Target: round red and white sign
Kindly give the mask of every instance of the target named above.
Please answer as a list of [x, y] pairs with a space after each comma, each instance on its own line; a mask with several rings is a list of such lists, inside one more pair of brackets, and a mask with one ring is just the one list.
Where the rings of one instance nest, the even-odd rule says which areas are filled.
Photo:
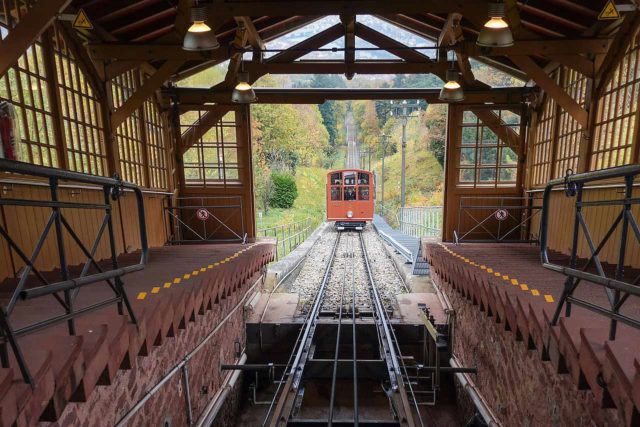
[[499, 221], [503, 221], [507, 219], [508, 217], [508, 211], [505, 209], [500, 209], [495, 212], [495, 218]]
[[207, 209], [201, 208], [196, 212], [196, 214], [197, 218], [202, 221], [206, 221], [209, 217], [210, 215]]

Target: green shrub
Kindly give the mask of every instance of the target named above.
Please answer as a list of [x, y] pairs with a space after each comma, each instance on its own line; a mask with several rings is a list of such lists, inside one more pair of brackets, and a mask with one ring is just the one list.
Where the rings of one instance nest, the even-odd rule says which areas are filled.
[[296, 184], [295, 179], [292, 175], [284, 173], [278, 173], [274, 172], [271, 176], [273, 184], [273, 191], [269, 203], [272, 208], [282, 208], [287, 209], [292, 207], [298, 195], [297, 185]]

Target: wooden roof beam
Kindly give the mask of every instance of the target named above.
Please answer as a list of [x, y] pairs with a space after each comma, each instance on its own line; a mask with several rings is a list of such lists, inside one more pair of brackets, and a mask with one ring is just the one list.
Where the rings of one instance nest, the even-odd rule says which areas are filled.
[[9, 68], [17, 63], [20, 57], [49, 26], [53, 21], [58, 13], [62, 12], [71, 2], [71, 0], [39, 0], [30, 8], [28, 13], [18, 23], [15, 27], [10, 30], [6, 38], [0, 41], [0, 76], [5, 75]]
[[342, 24], [337, 24], [308, 38], [284, 51], [277, 54], [269, 58], [266, 62], [273, 63], [277, 62], [281, 63], [294, 61], [317, 49], [342, 37], [344, 33], [344, 29]]
[[429, 62], [378, 61], [356, 61], [349, 66], [342, 61], [310, 61], [299, 61], [288, 63], [271, 63], [267, 62], [262, 64], [253, 62], [245, 64], [245, 68], [253, 78], [254, 75], [260, 76], [266, 74], [343, 74], [348, 72], [352, 72], [356, 74], [430, 74], [443, 75], [446, 73], [447, 63]]
[[519, 152], [520, 143], [521, 139], [519, 134], [502, 120], [500, 118], [494, 111], [486, 108], [471, 108], [471, 111], [488, 127], [496, 134], [499, 139], [505, 143], [505, 145], [512, 149], [515, 153]]
[[[259, 103], [286, 103], [297, 104], [322, 103], [328, 100], [350, 100], [369, 99], [374, 100], [409, 99], [424, 99], [431, 103], [444, 103], [438, 99], [441, 88], [425, 89], [407, 88], [395, 89], [353, 89], [349, 88], [339, 89], [299, 89], [255, 88]], [[181, 105], [188, 105], [197, 110], [205, 104], [231, 104], [231, 89], [182, 88], [170, 88], [163, 93], [175, 97]], [[464, 104], [481, 104], [489, 102], [499, 105], [513, 105], [520, 104], [531, 93], [531, 88], [495, 88], [486, 90], [466, 90]]]
[[640, 30], [640, 12], [634, 12], [626, 15], [616, 35], [612, 44], [612, 49], [603, 57], [599, 68], [596, 74], [595, 93], [596, 99], [601, 96], [612, 77], [617, 66], [624, 57], [628, 46], [628, 42]]
[[[461, 25], [462, 14], [456, 13], [450, 13], [448, 16], [438, 40], [438, 46], [447, 49], [451, 46], [463, 41], [464, 40], [464, 36]], [[466, 87], [487, 88], [490, 86], [475, 78], [468, 56], [459, 52], [455, 52], [456, 60]]]
[[355, 35], [372, 44], [383, 49], [392, 54], [408, 62], [434, 62], [431, 58], [415, 50], [411, 49], [406, 45], [387, 36], [361, 23], [356, 23], [355, 31]]
[[218, 105], [208, 111], [186, 131], [182, 135], [180, 143], [180, 153], [183, 154], [190, 148], [213, 126], [224, 117], [224, 115], [230, 111], [232, 107], [231, 105]]
[[169, 79], [171, 75], [175, 73], [183, 63], [182, 61], [173, 61], [167, 61], [143, 83], [141, 87], [131, 96], [116, 110], [112, 113], [111, 120], [111, 127], [113, 133], [118, 127], [151, 96]]
[[348, 81], [354, 77], [354, 73], [351, 68], [355, 61], [355, 42], [356, 20], [355, 15], [341, 15], [340, 17], [341, 21], [344, 26], [344, 44], [345, 48], [344, 57], [344, 61], [346, 65], [346, 71], [345, 75]]
[[513, 56], [511, 59], [518, 67], [527, 73], [529, 77], [560, 105], [568, 113], [585, 129], [588, 123], [588, 112], [583, 108], [560, 86], [541, 68], [528, 56]]
[[238, 24], [243, 26], [247, 34], [249, 44], [250, 44], [255, 51], [261, 51], [265, 49], [265, 44], [257, 30], [251, 18], [247, 16], [240, 16], [234, 18]]
[[362, 0], [358, 1], [340, 0], [327, 1], [317, 0], [285, 1], [281, 0], [267, 1], [237, 1], [233, 0], [227, 1], [222, 0], [213, 3], [210, 7], [210, 16], [219, 15], [229, 19], [234, 16], [290, 16], [294, 15], [309, 16], [376, 14], [392, 14], [400, 12], [407, 13], [420, 13], [428, 9], [431, 13], [463, 12], [467, 8], [471, 8], [478, 12], [478, 5], [483, 9], [486, 17], [486, 6], [476, 0], [460, 0], [445, 2], [438, 0], [424, 0], [420, 1], [410, 0], [379, 1], [375, 0]]
[[143, 61], [178, 60], [187, 61], [200, 60], [204, 61], [215, 60], [228, 60], [233, 50], [230, 48], [221, 47], [217, 50], [197, 52], [199, 51], [187, 51], [183, 49], [181, 45], [173, 44], [147, 44], [125, 43], [92, 43], [87, 45], [87, 49], [91, 57], [95, 60], [110, 60]]

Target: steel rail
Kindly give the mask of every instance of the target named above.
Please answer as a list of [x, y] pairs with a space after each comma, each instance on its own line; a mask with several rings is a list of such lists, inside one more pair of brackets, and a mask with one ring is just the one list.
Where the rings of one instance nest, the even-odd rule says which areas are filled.
[[[415, 426], [411, 409], [408, 402], [408, 398], [405, 387], [399, 362], [401, 356], [394, 343], [395, 337], [386, 312], [384, 309], [371, 269], [364, 241], [363, 234], [359, 235], [363, 255], [363, 259], [369, 280], [370, 292], [372, 297], [373, 307], [376, 318], [376, 325], [382, 337], [383, 356], [387, 365], [389, 376], [391, 383], [391, 398], [396, 404], [395, 410], [397, 411], [398, 420], [401, 426]], [[421, 426], [423, 423], [417, 405], [416, 410]], [[414, 404], [416, 403], [415, 396], [409, 381], [410, 390], [413, 396]], [[400, 396], [400, 402], [397, 401]]]
[[[321, 284], [314, 300], [314, 303], [305, 320], [305, 327], [300, 331], [294, 347], [287, 363], [287, 369], [284, 370], [277, 387], [262, 425], [264, 427], [268, 425], [273, 427], [278, 426], [282, 421], [286, 425], [287, 419], [282, 419], [285, 410], [284, 406], [287, 400], [291, 401], [291, 406], [293, 403], [292, 398], [288, 397], [294, 389], [296, 391], [299, 385], [299, 380], [303, 370], [303, 356], [308, 357], [308, 349], [311, 343], [314, 333], [328, 281], [331, 271], [337, 248], [342, 234], [338, 234], [331, 252], [324, 274]], [[286, 383], [285, 382], [285, 376], [287, 376]]]
[[[343, 279], [341, 283], [340, 299], [338, 311], [338, 322], [336, 336], [336, 343], [334, 353], [331, 387], [328, 421], [328, 426], [331, 427], [333, 424], [334, 410], [336, 394], [336, 386], [338, 366], [340, 341], [342, 323], [344, 299], [345, 285], [347, 278], [347, 268], [348, 264], [345, 260], [343, 267]], [[353, 269], [350, 270], [353, 276]]]
[[352, 302], [351, 306], [352, 314], [352, 347], [353, 369], [353, 398], [354, 420], [354, 426], [357, 427], [359, 424], [359, 414], [358, 391], [358, 380], [357, 357], [357, 351], [356, 344], [357, 346], [356, 329], [356, 286], [355, 275], [352, 269]]

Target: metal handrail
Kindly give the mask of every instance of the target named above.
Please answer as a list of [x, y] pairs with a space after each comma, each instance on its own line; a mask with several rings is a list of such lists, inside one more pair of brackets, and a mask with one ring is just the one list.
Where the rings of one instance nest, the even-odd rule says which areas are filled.
[[[625, 281], [624, 274], [627, 250], [629, 229], [640, 244], [640, 227], [631, 209], [633, 205], [640, 205], [640, 198], [633, 198], [634, 178], [640, 174], [640, 165], [637, 164], [572, 175], [568, 173], [565, 177], [550, 181], [545, 188], [540, 229], [540, 253], [542, 265], [546, 268], [567, 275], [562, 293], [551, 322], [552, 325], [556, 325], [564, 305], [567, 318], [571, 315], [571, 304], [577, 305], [610, 318], [609, 340], [615, 340], [618, 321], [636, 328], [640, 328], [640, 320], [621, 314], [620, 310], [630, 296], [640, 297], [640, 277], [635, 278], [632, 282]], [[567, 197], [575, 198], [574, 223], [570, 262], [569, 267], [552, 263], [549, 259], [549, 221], [552, 190], [563, 185]], [[620, 207], [620, 212], [600, 242], [596, 246], [582, 212], [583, 208], [598, 206]], [[583, 201], [583, 190], [588, 182], [624, 177], [625, 185], [624, 199]], [[601, 251], [620, 225], [621, 231], [618, 247], [618, 258], [614, 278], [607, 276], [599, 256]], [[582, 280], [604, 287], [610, 307], [606, 308], [573, 296], [574, 292]], [[578, 247], [581, 231], [592, 254], [582, 267], [578, 269]], [[597, 274], [586, 271], [592, 266], [596, 268]]]
[[[118, 305], [118, 314], [124, 314], [124, 307], [135, 325], [136, 319], [124, 289], [123, 276], [143, 269], [148, 260], [148, 246], [143, 194], [138, 186], [123, 181], [117, 176], [111, 178], [91, 175], [8, 160], [0, 158], [0, 171], [49, 179], [50, 200], [39, 200], [8, 198], [0, 198], [0, 206], [46, 207], [51, 209], [51, 213], [43, 230], [40, 235], [30, 256], [26, 254], [5, 228], [0, 224], [0, 235], [8, 244], [10, 249], [21, 259], [25, 266], [18, 278], [18, 282], [12, 294], [0, 311], [0, 361], [3, 367], [9, 368], [7, 344], [11, 347], [25, 381], [34, 388], [35, 384], [16, 338], [62, 322], [67, 322], [69, 334], [75, 335], [75, 317], [96, 310], [114, 303]], [[136, 197], [141, 250], [140, 261], [136, 264], [123, 267], [118, 267], [117, 252], [112, 215], [112, 201], [117, 201], [125, 189], [132, 191]], [[52, 295], [64, 310], [64, 314], [58, 315], [15, 329], [11, 326], [10, 318], [19, 300], [26, 300]], [[105, 214], [91, 248], [86, 247], [60, 209], [75, 209], [104, 210]], [[79, 203], [58, 201], [59, 181], [72, 181], [80, 183], [101, 186], [103, 191], [104, 203]], [[52, 283], [35, 267], [38, 257], [52, 228], [55, 229], [57, 251], [59, 259], [61, 280]], [[81, 287], [105, 281], [114, 292], [115, 297], [78, 309], [73, 306]], [[72, 278], [70, 273], [63, 230], [67, 232], [86, 257], [86, 261], [78, 278]], [[95, 260], [95, 255], [106, 229], [108, 235], [112, 270], [106, 270]], [[41, 285], [26, 289], [27, 280], [31, 277], [36, 277]], [[98, 273], [88, 274], [92, 266]]]
[[[279, 225], [257, 230], [256, 236], [270, 237], [276, 237], [276, 262], [296, 248], [309, 236], [311, 232], [317, 225], [318, 221], [311, 217], [308, 217], [304, 219], [286, 224]], [[271, 232], [274, 233], [270, 236]]]

